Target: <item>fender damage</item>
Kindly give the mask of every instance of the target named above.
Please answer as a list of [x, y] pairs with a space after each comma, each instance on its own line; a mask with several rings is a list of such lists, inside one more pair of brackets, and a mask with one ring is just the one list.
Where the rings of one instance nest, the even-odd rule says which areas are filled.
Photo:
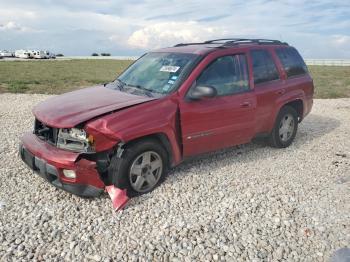
[[[171, 166], [178, 164], [181, 160], [182, 151], [179, 140], [179, 131], [178, 106], [176, 102], [170, 98], [165, 98], [151, 101], [117, 111], [87, 122], [85, 128], [87, 132], [97, 137], [96, 142], [96, 148], [98, 152], [92, 155], [82, 153], [82, 157], [96, 162], [96, 168], [99, 173], [101, 179], [105, 185], [105, 189], [111, 198], [114, 208], [118, 210], [122, 208], [126, 203], [128, 198], [125, 192], [121, 189], [116, 188], [112, 183], [112, 174], [109, 174], [108, 169], [112, 156], [116, 154], [118, 157], [122, 157], [125, 147], [131, 142], [135, 140], [150, 136], [156, 136], [169, 153]], [[139, 112], [145, 112], [146, 110], [147, 114], [142, 114], [142, 120]]]

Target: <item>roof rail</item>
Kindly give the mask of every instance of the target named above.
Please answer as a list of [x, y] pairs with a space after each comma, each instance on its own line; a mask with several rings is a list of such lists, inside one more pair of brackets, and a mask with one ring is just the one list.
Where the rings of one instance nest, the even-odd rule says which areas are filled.
[[196, 42], [198, 43], [193, 42], [195, 43], [180, 43], [173, 46], [176, 47], [191, 45], [204, 45], [207, 43], [203, 42]]
[[270, 44], [277, 45], [288, 45], [287, 43], [279, 41], [280, 40], [262, 39], [237, 39], [239, 40], [234, 40], [228, 41], [223, 44], [223, 46], [230, 46], [242, 44], [248, 44], [253, 43], [261, 45], [266, 45]]
[[215, 39], [202, 42], [192, 43], [181, 43], [174, 46], [175, 47], [191, 45], [197, 45], [218, 44], [222, 44], [216, 47], [228, 47], [243, 44], [253, 44], [266, 45], [270, 44], [277, 45], [288, 45], [288, 43], [279, 41], [280, 40], [264, 39], [255, 39], [235, 38], [224, 38], [220, 39]]
[[211, 44], [209, 43], [214, 43], [222, 41], [236, 41], [247, 40], [249, 39], [235, 38], [221, 38], [223, 39], [218, 39], [208, 40], [203, 43]]

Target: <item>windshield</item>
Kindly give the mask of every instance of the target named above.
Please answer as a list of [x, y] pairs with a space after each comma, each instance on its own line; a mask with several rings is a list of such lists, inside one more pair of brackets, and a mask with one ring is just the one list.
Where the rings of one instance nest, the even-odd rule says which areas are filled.
[[197, 56], [193, 54], [179, 53], [148, 53], [138, 60], [119, 76], [117, 80], [122, 83], [125, 87], [129, 86], [145, 90], [153, 93], [166, 94], [170, 93], [178, 84], [181, 77]]

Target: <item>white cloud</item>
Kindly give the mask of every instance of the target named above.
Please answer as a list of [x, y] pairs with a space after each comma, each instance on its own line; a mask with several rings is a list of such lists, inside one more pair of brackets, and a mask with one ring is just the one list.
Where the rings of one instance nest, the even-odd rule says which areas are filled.
[[348, 35], [334, 35], [332, 40], [332, 44], [337, 47], [346, 47], [350, 46], [350, 36]]
[[34, 20], [38, 18], [38, 16], [36, 12], [35, 11], [25, 10], [22, 8], [5, 8], [3, 5], [2, 8], [0, 10], [0, 19], [3, 20], [7, 21], [8, 20], [16, 20], [23, 19]]
[[135, 55], [154, 48], [168, 46], [181, 42], [189, 42], [200, 41], [224, 36], [231, 37], [255, 37], [280, 39], [294, 45], [308, 58], [350, 58], [349, 28], [350, 24], [350, 5], [345, 0], [285, 0], [281, 1], [271, 0], [253, 0], [249, 1], [239, 0], [195, 0], [191, 1], [183, 0], [172, 1], [150, 0], [93, 0], [89, 1], [83, 0], [1, 0], [0, 15], [0, 49], [28, 48], [32, 46], [41, 49], [47, 49], [73, 55], [84, 55], [96, 52], [107, 51], [116, 55]]
[[18, 24], [17, 26], [16, 23], [12, 21], [9, 21], [9, 22], [2, 24], [0, 24], [0, 29], [5, 30], [21, 30], [21, 28]]
[[23, 26], [13, 21], [9, 21], [2, 24], [0, 24], [0, 31], [8, 31], [12, 30], [13, 31], [30, 32], [37, 31], [33, 29], [28, 27]]
[[193, 21], [187, 22], [165, 22], [153, 24], [147, 26], [132, 33], [127, 42], [132, 47], [146, 49], [152, 48], [156, 48], [173, 45], [177, 43], [186, 42], [197, 42], [202, 41], [206, 39], [216, 37], [220, 37], [226, 35], [228, 32], [222, 28], [218, 27], [213, 27], [202, 25], [197, 22]]

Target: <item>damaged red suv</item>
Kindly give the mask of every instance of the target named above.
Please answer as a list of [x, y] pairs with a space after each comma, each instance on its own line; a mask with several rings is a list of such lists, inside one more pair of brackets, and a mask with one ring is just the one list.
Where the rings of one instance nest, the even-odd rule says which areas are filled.
[[144, 55], [130, 66], [114, 81], [105, 85], [88, 88], [53, 97], [37, 105], [33, 110], [35, 117], [34, 131], [23, 135], [20, 147], [21, 158], [33, 170], [53, 185], [57, 187], [81, 196], [96, 196], [104, 191], [105, 186], [112, 185], [127, 190], [129, 197], [151, 191], [161, 182], [169, 168], [176, 166], [184, 159], [199, 154], [249, 142], [256, 137], [266, 136], [273, 147], [283, 148], [289, 146], [295, 137], [298, 125], [310, 111], [313, 103], [314, 88], [312, 79], [303, 60], [295, 48], [276, 40], [256, 39], [218, 39], [199, 43], [179, 44], [173, 47], [157, 50]]

